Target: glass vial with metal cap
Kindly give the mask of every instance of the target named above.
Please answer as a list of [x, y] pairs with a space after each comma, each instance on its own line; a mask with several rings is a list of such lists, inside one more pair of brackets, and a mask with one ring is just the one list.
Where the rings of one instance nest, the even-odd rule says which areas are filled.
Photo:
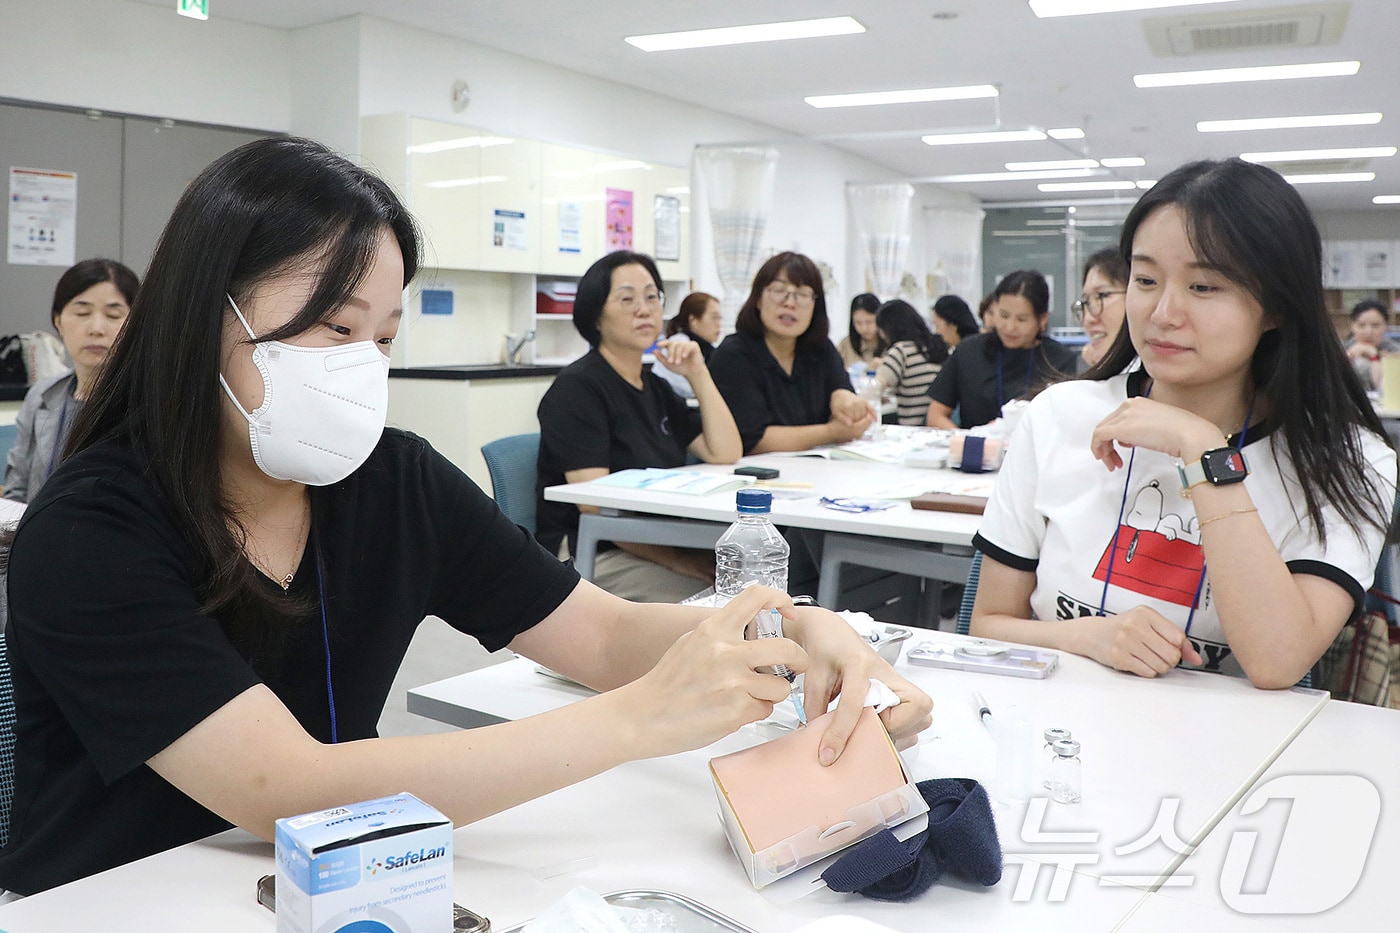
[[1072, 739], [1059, 739], [1051, 745], [1056, 757], [1050, 762], [1050, 787], [1051, 799], [1059, 803], [1074, 804], [1081, 801], [1081, 774], [1080, 743]]
[[1044, 754], [1041, 766], [1044, 770], [1043, 787], [1047, 789], [1051, 788], [1049, 764], [1056, 756], [1053, 750], [1053, 742], [1073, 738], [1070, 730], [1059, 728], [1049, 728], [1044, 730], [1043, 736], [1044, 740]]

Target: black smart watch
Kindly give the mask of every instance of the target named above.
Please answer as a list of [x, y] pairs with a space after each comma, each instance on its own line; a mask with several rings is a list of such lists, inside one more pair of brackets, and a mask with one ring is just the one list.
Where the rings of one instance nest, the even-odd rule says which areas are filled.
[[1249, 470], [1243, 453], [1234, 447], [1223, 447], [1205, 451], [1198, 462], [1178, 467], [1184, 495], [1188, 495], [1191, 488], [1202, 483], [1208, 483], [1218, 486], [1242, 482], [1248, 475]]

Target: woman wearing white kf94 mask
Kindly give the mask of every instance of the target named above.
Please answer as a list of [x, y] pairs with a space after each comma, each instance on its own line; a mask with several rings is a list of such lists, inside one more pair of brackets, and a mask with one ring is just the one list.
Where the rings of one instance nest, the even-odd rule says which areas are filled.
[[[127, 328], [75, 427], [69, 456], [31, 505], [11, 547], [9, 649], [19, 716], [11, 838], [0, 854], [0, 886], [28, 894], [238, 825], [271, 840], [274, 819], [408, 790], [464, 824], [631, 760], [698, 748], [768, 713], [790, 693], [787, 680], [755, 669], [779, 663], [805, 673], [809, 714], [842, 699], [817, 753], [828, 762], [843, 750], [871, 676], [885, 681], [906, 701], [881, 714], [900, 745], [928, 725], [931, 703], [829, 612], [794, 608], [785, 593], [753, 588], [720, 611], [629, 603], [590, 585], [505, 518], [486, 495], [422, 438], [383, 426], [387, 352], [402, 320], [403, 290], [417, 269], [419, 241], [407, 211], [384, 182], [311, 141], [281, 138], [256, 141], [221, 158], [191, 183], [170, 217]], [[435, 614], [492, 650], [508, 647], [605, 692], [542, 716], [454, 734], [378, 740], [374, 732], [395, 673], [420, 620]], [[783, 611], [789, 638], [744, 642], [742, 628], [762, 606]]]

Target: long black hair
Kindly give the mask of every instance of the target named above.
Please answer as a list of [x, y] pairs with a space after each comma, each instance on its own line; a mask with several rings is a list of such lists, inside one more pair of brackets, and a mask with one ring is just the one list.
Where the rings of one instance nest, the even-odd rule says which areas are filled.
[[906, 341], [914, 344], [919, 351], [930, 363], [942, 364], [949, 355], [948, 347], [941, 337], [933, 333], [923, 318], [911, 304], [901, 299], [894, 299], [883, 304], [877, 312], [877, 325], [890, 346]]
[[949, 294], [940, 297], [933, 303], [932, 312], [955, 328], [960, 338], [966, 338], [979, 332], [980, 328], [977, 320], [973, 315], [967, 302], [957, 295]]
[[[1361, 431], [1387, 437], [1372, 405], [1348, 363], [1323, 301], [1321, 239], [1313, 218], [1293, 187], [1270, 168], [1236, 159], [1192, 162], [1167, 174], [1142, 196], [1123, 223], [1120, 252], [1130, 265], [1136, 230], [1156, 209], [1173, 204], [1181, 211], [1195, 256], [1249, 292], [1275, 326], [1261, 335], [1250, 364], [1253, 383], [1269, 402], [1269, 420], [1275, 424], [1299, 480], [1309, 519], [1325, 543], [1324, 508], [1330, 504], [1351, 524], [1370, 524], [1381, 529], [1389, 528], [1392, 504], [1368, 477]], [[1101, 361], [1084, 375], [1086, 379], [1104, 380], [1120, 373], [1136, 356], [1129, 327], [1124, 326]]]
[[[877, 315], [881, 305], [879, 298], [872, 293], [860, 293], [852, 299], [848, 324], [848, 342], [853, 351], [859, 355], [863, 355], [866, 343], [855, 326], [855, 312], [862, 311]], [[882, 357], [893, 341], [887, 340], [885, 334], [879, 331], [877, 321], [877, 331], [874, 343], [873, 356]]]
[[243, 554], [243, 532], [238, 515], [223, 498], [219, 444], [223, 395], [219, 381], [225, 315], [231, 313], [226, 293], [242, 306], [251, 291], [269, 276], [304, 267], [317, 279], [306, 305], [286, 324], [257, 338], [258, 342], [294, 337], [329, 317], [351, 298], [375, 260], [382, 235], [389, 231], [403, 254], [405, 285], [417, 272], [420, 241], [411, 215], [384, 181], [313, 141], [285, 137], [258, 140], [235, 149], [208, 166], [185, 190], [165, 227], [129, 319], [76, 422], [65, 452], [70, 457], [105, 439], [125, 436], [146, 463], [189, 547], [203, 611], [219, 611], [228, 635], [242, 645], [266, 635], [273, 621], [296, 617], [296, 602], [269, 593]]

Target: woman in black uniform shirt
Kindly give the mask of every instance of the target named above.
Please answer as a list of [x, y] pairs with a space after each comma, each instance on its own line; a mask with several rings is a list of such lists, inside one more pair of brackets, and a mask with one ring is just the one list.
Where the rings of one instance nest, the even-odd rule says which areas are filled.
[[804, 450], [824, 444], [841, 443], [859, 438], [875, 420], [869, 406], [853, 392], [839, 353], [828, 337], [829, 324], [820, 272], [808, 256], [786, 251], [767, 260], [757, 273], [750, 294], [735, 321], [736, 332], [725, 339], [710, 360], [710, 370], [738, 425], [745, 453]]
[[[822, 745], [842, 749], [872, 674], [910, 700], [882, 714], [904, 742], [928, 723], [929, 700], [870, 652], [847, 625], [822, 610], [798, 610], [772, 590], [748, 590], [721, 612], [624, 602], [580, 580], [502, 515], [489, 498], [421, 438], [384, 427], [389, 344], [399, 329], [403, 290], [417, 268], [418, 242], [409, 213], [382, 181], [314, 142], [277, 137], [249, 143], [216, 161], [187, 187], [167, 224], [128, 323], [76, 423], [66, 459], [30, 505], [10, 548], [8, 649], [17, 710], [15, 789], [8, 844], [0, 852], [0, 886], [26, 895], [238, 825], [271, 840], [275, 819], [408, 789], [463, 824], [591, 776], [624, 761], [699, 747], [771, 712], [790, 684], [754, 668], [779, 662], [806, 672], [809, 713], [839, 689], [845, 695]], [[417, 623], [435, 613], [492, 650], [507, 646], [606, 692], [544, 715], [455, 734], [376, 739], [376, 722]], [[764, 604], [783, 609], [790, 639], [743, 642], [742, 628]]]
[[[928, 426], [948, 429], [976, 427], [1000, 418], [1004, 402], [1027, 396], [1035, 386], [1075, 372], [1077, 356], [1068, 348], [1043, 334], [1048, 317], [1049, 287], [1043, 275], [1032, 269], [1007, 274], [997, 285], [988, 318], [993, 328], [988, 332], [967, 338], [947, 361], [929, 389]], [[954, 409], [960, 409], [959, 424], [955, 425], [951, 418]]]
[[[680, 467], [689, 453], [706, 462], [733, 463], [743, 454], [735, 424], [707, 369], [698, 342], [657, 340], [661, 332], [664, 301], [659, 272], [650, 256], [621, 250], [596, 261], [580, 280], [573, 313], [574, 325], [592, 348], [558, 375], [537, 408], [541, 431], [537, 486], [537, 538], [552, 553], [558, 553], [564, 537], [574, 553], [580, 511], [595, 508], [545, 500], [542, 492], [547, 486], [591, 480], [622, 469]], [[620, 541], [600, 548], [592, 580], [604, 589], [625, 598], [675, 603], [714, 583], [714, 552]], [[643, 355], [653, 345], [672, 373], [687, 379], [699, 408], [692, 410], [663, 379], [643, 367]]]

